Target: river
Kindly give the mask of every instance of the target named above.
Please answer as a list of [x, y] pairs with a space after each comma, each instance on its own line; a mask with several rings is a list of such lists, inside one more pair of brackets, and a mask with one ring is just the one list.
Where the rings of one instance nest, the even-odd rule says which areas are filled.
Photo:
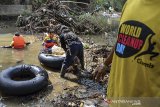
[[[1, 71], [8, 68], [12, 66], [15, 66], [21, 64], [29, 64], [36, 65], [42, 67], [46, 69], [49, 75], [49, 84], [46, 88], [41, 91], [31, 95], [25, 96], [8, 96], [1, 94], [0, 95], [0, 107], [48, 107], [53, 106], [53, 102], [56, 97], [64, 93], [67, 89], [77, 87], [83, 87], [89, 85], [87, 86], [91, 88], [92, 89], [88, 91], [91, 92], [85, 96], [92, 94], [98, 93], [102, 95], [105, 95], [105, 91], [104, 87], [96, 83], [91, 80], [81, 80], [82, 84], [77, 83], [77, 78], [75, 75], [71, 74], [66, 74], [70, 76], [70, 80], [64, 79], [60, 77], [59, 71], [50, 68], [44, 67], [46, 66], [41, 65], [38, 59], [38, 55], [41, 49], [42, 49], [42, 44], [41, 46], [42, 41], [39, 35], [22, 35], [24, 36], [26, 41], [31, 42], [31, 43], [28, 47], [23, 50], [19, 50], [4, 48], [0, 48], [0, 71]], [[10, 32], [6, 32], [7, 30], [6, 31], [1, 29], [0, 36], [0, 46], [6, 46], [10, 44], [12, 40], [12, 36], [13, 36], [16, 30], [12, 25], [11, 28], [9, 27], [7, 28]], [[106, 35], [98, 35], [94, 36], [81, 36], [82, 40], [86, 42], [88, 41], [91, 42], [103, 45], [107, 44], [106, 43]], [[89, 58], [91, 56], [85, 52], [85, 58]], [[86, 69], [89, 69], [89, 67], [85, 65]], [[93, 62], [84, 62], [88, 64]], [[83, 94], [83, 89], [80, 89], [82, 92]], [[87, 59], [84, 60], [87, 61]]]

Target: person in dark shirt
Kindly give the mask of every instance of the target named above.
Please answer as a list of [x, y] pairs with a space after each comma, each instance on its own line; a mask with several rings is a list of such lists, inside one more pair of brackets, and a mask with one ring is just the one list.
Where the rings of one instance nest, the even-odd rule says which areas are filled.
[[[66, 72], [67, 72], [67, 68], [73, 64], [75, 57], [78, 57], [79, 61], [80, 59], [81, 69], [84, 70], [84, 54], [82, 42], [80, 40], [77, 35], [70, 30], [69, 27], [59, 24], [55, 26], [55, 30], [54, 34], [55, 33], [60, 36], [59, 37], [61, 45], [61, 46], [64, 50], [66, 54], [66, 57], [62, 65], [61, 71], [60, 74], [61, 77], [64, 77]], [[78, 71], [75, 73], [79, 76], [80, 75], [80, 71]]]

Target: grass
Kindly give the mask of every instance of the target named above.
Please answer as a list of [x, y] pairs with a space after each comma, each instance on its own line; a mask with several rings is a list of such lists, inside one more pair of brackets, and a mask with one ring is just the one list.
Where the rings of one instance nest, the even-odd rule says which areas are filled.
[[113, 19], [104, 16], [99, 12], [97, 13], [96, 13], [92, 15], [90, 13], [86, 13], [82, 15], [80, 15], [78, 19], [80, 22], [81, 23], [82, 23], [87, 20], [88, 21], [97, 26], [101, 29], [101, 33], [102, 32], [117, 31], [119, 23], [119, 18], [111, 18]]

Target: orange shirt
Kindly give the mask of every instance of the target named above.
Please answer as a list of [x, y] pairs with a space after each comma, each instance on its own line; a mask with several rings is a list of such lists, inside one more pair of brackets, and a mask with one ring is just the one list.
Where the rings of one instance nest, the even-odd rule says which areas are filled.
[[13, 39], [13, 44], [12, 44], [14, 48], [16, 48], [20, 49], [25, 47], [25, 41], [23, 37], [21, 36], [14, 36]]

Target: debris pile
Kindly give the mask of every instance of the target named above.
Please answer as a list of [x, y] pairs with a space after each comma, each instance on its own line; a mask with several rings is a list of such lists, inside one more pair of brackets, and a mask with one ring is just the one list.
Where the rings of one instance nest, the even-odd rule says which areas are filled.
[[21, 32], [28, 33], [38, 33], [50, 31], [54, 31], [54, 25], [59, 24], [65, 25], [71, 28], [75, 33], [80, 34], [84, 34], [88, 33], [95, 34], [99, 31], [101, 31], [101, 28], [94, 24], [94, 23], [87, 20], [80, 20], [79, 15], [80, 15], [84, 12], [79, 12], [74, 10], [70, 8], [66, 5], [63, 5], [60, 1], [56, 0], [48, 0], [46, 3], [41, 6], [30, 15], [22, 15], [18, 16], [17, 20], [16, 25], [19, 29]]

